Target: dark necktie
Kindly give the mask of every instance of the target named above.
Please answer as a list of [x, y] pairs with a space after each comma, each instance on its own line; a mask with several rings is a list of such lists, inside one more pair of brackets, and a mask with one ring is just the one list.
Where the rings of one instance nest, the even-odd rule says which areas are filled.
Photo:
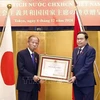
[[81, 53], [81, 48], [79, 48], [78, 53], [79, 56]]
[[78, 58], [81, 53], [81, 48], [79, 48], [78, 51], [77, 56], [77, 60]]
[[35, 56], [33, 52], [31, 55], [33, 64], [34, 64], [35, 70], [36, 68]]

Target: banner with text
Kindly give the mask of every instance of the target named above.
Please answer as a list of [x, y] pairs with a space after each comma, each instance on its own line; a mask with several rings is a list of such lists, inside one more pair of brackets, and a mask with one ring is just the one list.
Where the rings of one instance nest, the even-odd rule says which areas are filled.
[[[1, 20], [0, 21], [0, 26], [4, 26], [3, 25], [5, 18], [5, 17], [7, 10], [7, 4], [12, 4], [12, 8], [10, 14], [11, 12], [11, 18], [12, 26], [73, 26], [74, 24], [74, 15], [75, 11], [74, 0], [0, 0], [0, 19], [3, 19]], [[76, 0], [76, 1], [78, 5], [79, 12], [82, 18], [83, 25], [86, 26], [100, 26], [100, 0]]]

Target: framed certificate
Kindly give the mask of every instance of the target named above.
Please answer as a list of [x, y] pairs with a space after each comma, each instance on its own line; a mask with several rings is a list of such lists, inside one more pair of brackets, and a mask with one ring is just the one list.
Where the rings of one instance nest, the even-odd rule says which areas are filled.
[[50, 80], [57, 81], [68, 82], [69, 78], [70, 78], [71, 68], [71, 58], [67, 58], [55, 56], [44, 55], [40, 55], [40, 59], [39, 66], [38, 75], [40, 78], [41, 79]]

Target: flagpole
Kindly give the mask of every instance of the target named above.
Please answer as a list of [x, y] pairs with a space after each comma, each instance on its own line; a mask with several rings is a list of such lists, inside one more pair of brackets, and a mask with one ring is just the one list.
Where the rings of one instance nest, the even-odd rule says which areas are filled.
[[0, 47], [2, 42], [2, 41], [5, 29], [7, 18], [8, 15], [10, 10], [12, 7], [12, 5], [10, 4], [8, 4], [7, 7], [8, 8], [5, 20], [4, 19], [4, 23], [2, 31], [0, 38]]
[[80, 24], [82, 28], [81, 31], [85, 31], [85, 27], [84, 29], [83, 25], [79, 12], [76, 1], [74, 0], [75, 8], [75, 9], [77, 12], [80, 20]]

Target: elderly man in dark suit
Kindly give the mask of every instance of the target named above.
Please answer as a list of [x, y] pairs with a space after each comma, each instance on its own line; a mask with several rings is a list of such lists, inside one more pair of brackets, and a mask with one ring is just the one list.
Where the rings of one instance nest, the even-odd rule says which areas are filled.
[[40, 81], [39, 77], [37, 75], [38, 68], [39, 58], [39, 54], [34, 51], [37, 49], [37, 48], [39, 44], [39, 38], [33, 35], [31, 35], [28, 39], [28, 48], [25, 49], [20, 51], [19, 53], [18, 51], [17, 58], [18, 74], [17, 86], [18, 92], [18, 100], [38, 100], [38, 90], [40, 89], [40, 85], [39, 81]]
[[96, 83], [95, 80], [94, 75], [94, 71], [93, 73], [94, 69], [93, 66], [96, 54], [96, 52], [94, 48], [90, 46], [89, 47], [88, 40], [88, 36], [86, 32], [79, 32], [77, 36], [77, 44], [79, 46], [75, 48], [73, 52], [72, 60], [73, 72], [73, 77], [68, 81], [72, 83], [73, 83], [74, 92], [75, 96], [75, 100], [94, 100], [94, 87]]

